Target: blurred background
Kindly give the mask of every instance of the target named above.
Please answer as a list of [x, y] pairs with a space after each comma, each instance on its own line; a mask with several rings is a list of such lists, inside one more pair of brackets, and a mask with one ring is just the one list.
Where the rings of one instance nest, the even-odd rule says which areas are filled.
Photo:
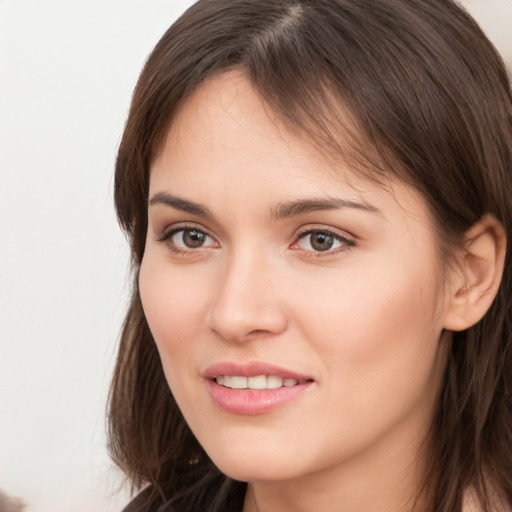
[[[164, 31], [192, 1], [179, 0], [0, 0], [0, 488], [25, 500], [28, 512], [119, 512], [129, 497], [121, 476], [111, 464], [105, 451], [104, 412], [117, 339], [129, 291], [127, 280], [128, 263], [126, 243], [118, 230], [112, 205], [113, 163], [133, 88], [145, 58]], [[462, 0], [462, 4], [475, 16], [512, 68], [512, 0]]]

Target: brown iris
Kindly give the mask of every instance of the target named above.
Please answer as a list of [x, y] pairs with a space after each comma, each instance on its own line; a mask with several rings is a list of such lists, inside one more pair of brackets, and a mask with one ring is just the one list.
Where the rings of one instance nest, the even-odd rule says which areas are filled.
[[205, 242], [206, 238], [206, 234], [200, 231], [194, 230], [184, 230], [182, 236], [182, 240], [184, 245], [189, 248], [198, 248], [202, 246]]
[[310, 241], [312, 248], [318, 251], [325, 251], [331, 249], [334, 243], [334, 237], [328, 233], [322, 232], [312, 232], [310, 235]]

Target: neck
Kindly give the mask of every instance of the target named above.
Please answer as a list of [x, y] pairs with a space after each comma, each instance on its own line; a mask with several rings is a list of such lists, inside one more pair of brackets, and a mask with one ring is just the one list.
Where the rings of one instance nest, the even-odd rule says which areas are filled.
[[394, 449], [389, 451], [389, 438], [384, 442], [378, 442], [363, 453], [335, 467], [287, 481], [266, 481], [249, 483], [243, 512], [309, 512], [313, 510], [322, 510], [322, 512], [361, 512], [423, 512], [425, 508], [420, 499], [419, 492], [423, 483], [424, 467], [417, 462], [425, 458], [417, 455], [423, 452], [425, 435], [404, 442], [403, 432], [394, 432]]

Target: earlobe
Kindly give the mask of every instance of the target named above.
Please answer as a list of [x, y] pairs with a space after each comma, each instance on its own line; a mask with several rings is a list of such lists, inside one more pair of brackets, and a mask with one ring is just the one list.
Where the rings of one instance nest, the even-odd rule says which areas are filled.
[[465, 245], [458, 256], [452, 272], [449, 293], [449, 301], [444, 320], [444, 328], [453, 331], [462, 331], [477, 323], [485, 314], [491, 305], [498, 291], [502, 277], [506, 250], [506, 235], [500, 222], [493, 215], [486, 215], [467, 231]]

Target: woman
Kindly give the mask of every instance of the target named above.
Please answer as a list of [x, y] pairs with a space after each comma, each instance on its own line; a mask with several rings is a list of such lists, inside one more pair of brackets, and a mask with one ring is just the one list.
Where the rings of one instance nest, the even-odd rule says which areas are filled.
[[509, 81], [501, 59], [473, 20], [450, 0], [200, 0], [169, 29], [150, 56], [138, 81], [117, 159], [115, 200], [119, 218], [131, 244], [134, 270], [133, 294], [123, 331], [110, 400], [110, 448], [114, 459], [141, 492], [126, 511], [437, 511], [508, 511], [512, 502], [511, 297], [510, 253], [506, 243], [511, 231], [512, 102]]

